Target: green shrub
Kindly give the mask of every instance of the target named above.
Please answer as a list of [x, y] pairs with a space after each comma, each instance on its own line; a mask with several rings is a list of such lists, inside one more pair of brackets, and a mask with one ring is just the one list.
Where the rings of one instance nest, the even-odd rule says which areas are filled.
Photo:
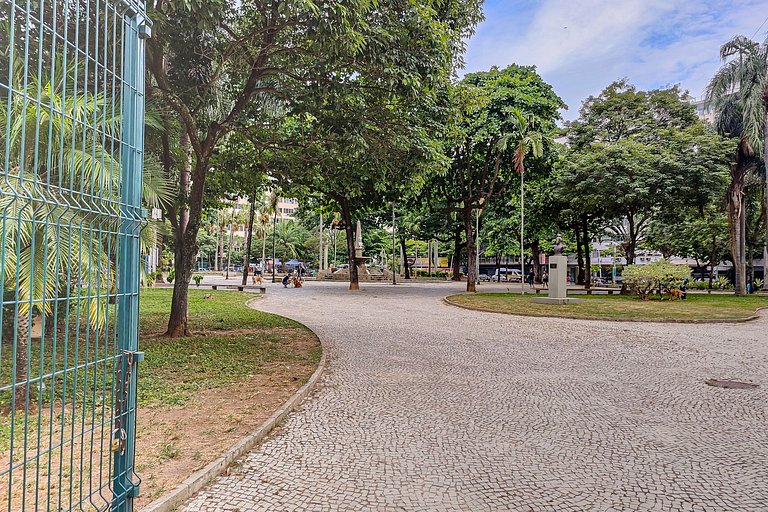
[[197, 274], [193, 275], [193, 280], [195, 283], [195, 285], [199, 287], [199, 286], [203, 279], [203, 276], [200, 274]]
[[171, 268], [168, 273], [166, 280], [168, 283], [172, 283], [175, 277], [175, 269], [173, 268]]
[[659, 261], [645, 265], [628, 265], [624, 270], [622, 275], [624, 281], [630, 288], [635, 293], [643, 300], [648, 300], [650, 295], [654, 290], [658, 290], [663, 293], [668, 292], [674, 289], [679, 289], [685, 279], [690, 278], [691, 270], [687, 265], [675, 265], [666, 260]]
[[719, 276], [713, 284], [714, 287], [723, 290], [729, 289], [732, 287], [730, 282], [728, 278], [723, 276]]
[[762, 289], [765, 281], [763, 280], [765, 279], [759, 279], [759, 278], [754, 280], [754, 291], [757, 291]]
[[444, 278], [448, 275], [447, 272], [441, 271], [434, 271], [430, 274], [427, 270], [417, 269], [415, 272], [416, 277], [431, 277]]
[[708, 280], [704, 281], [697, 281], [693, 283], [692, 284], [692, 288], [698, 290], [705, 290], [709, 288], [709, 284]]

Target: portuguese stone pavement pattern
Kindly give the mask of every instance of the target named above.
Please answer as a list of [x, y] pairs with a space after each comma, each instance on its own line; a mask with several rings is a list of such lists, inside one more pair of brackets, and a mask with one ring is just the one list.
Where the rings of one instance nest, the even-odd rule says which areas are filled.
[[[309, 283], [299, 290], [272, 286], [258, 308], [300, 320], [320, 335], [329, 356], [328, 370], [314, 394], [261, 446], [185, 505], [185, 511], [724, 511], [767, 511], [768, 501], [768, 318], [749, 323], [697, 325], [605, 322], [521, 317], [463, 310], [441, 303], [442, 296], [462, 290], [456, 284], [366, 285], [360, 292], [348, 292], [342, 283]], [[707, 378], [729, 378], [761, 383], [755, 390], [729, 390], [704, 385]]]

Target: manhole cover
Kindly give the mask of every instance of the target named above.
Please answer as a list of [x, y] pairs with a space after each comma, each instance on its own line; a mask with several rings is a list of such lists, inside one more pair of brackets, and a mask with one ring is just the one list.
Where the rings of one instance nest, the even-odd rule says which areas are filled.
[[732, 380], [708, 379], [704, 382], [708, 385], [721, 388], [730, 389], [754, 389], [760, 386], [757, 384]]

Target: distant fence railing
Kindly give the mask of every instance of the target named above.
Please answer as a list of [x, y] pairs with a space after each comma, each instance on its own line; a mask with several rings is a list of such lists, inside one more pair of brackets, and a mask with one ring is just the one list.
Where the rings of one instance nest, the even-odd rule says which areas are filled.
[[144, 39], [150, 35], [143, 2], [133, 0], [0, 0], [0, 238], [0, 286], [2, 293], [0, 348], [0, 511], [131, 510], [140, 479], [134, 472], [137, 364], [141, 357], [138, 347], [139, 236], [143, 217], [141, 206], [144, 109]]

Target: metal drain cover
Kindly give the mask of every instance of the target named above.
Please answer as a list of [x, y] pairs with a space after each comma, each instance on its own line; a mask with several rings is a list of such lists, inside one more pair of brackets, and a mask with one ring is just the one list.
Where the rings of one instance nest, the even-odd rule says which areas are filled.
[[732, 380], [708, 379], [704, 382], [710, 386], [728, 389], [754, 389], [759, 387], [759, 385], [754, 383], [744, 382]]

